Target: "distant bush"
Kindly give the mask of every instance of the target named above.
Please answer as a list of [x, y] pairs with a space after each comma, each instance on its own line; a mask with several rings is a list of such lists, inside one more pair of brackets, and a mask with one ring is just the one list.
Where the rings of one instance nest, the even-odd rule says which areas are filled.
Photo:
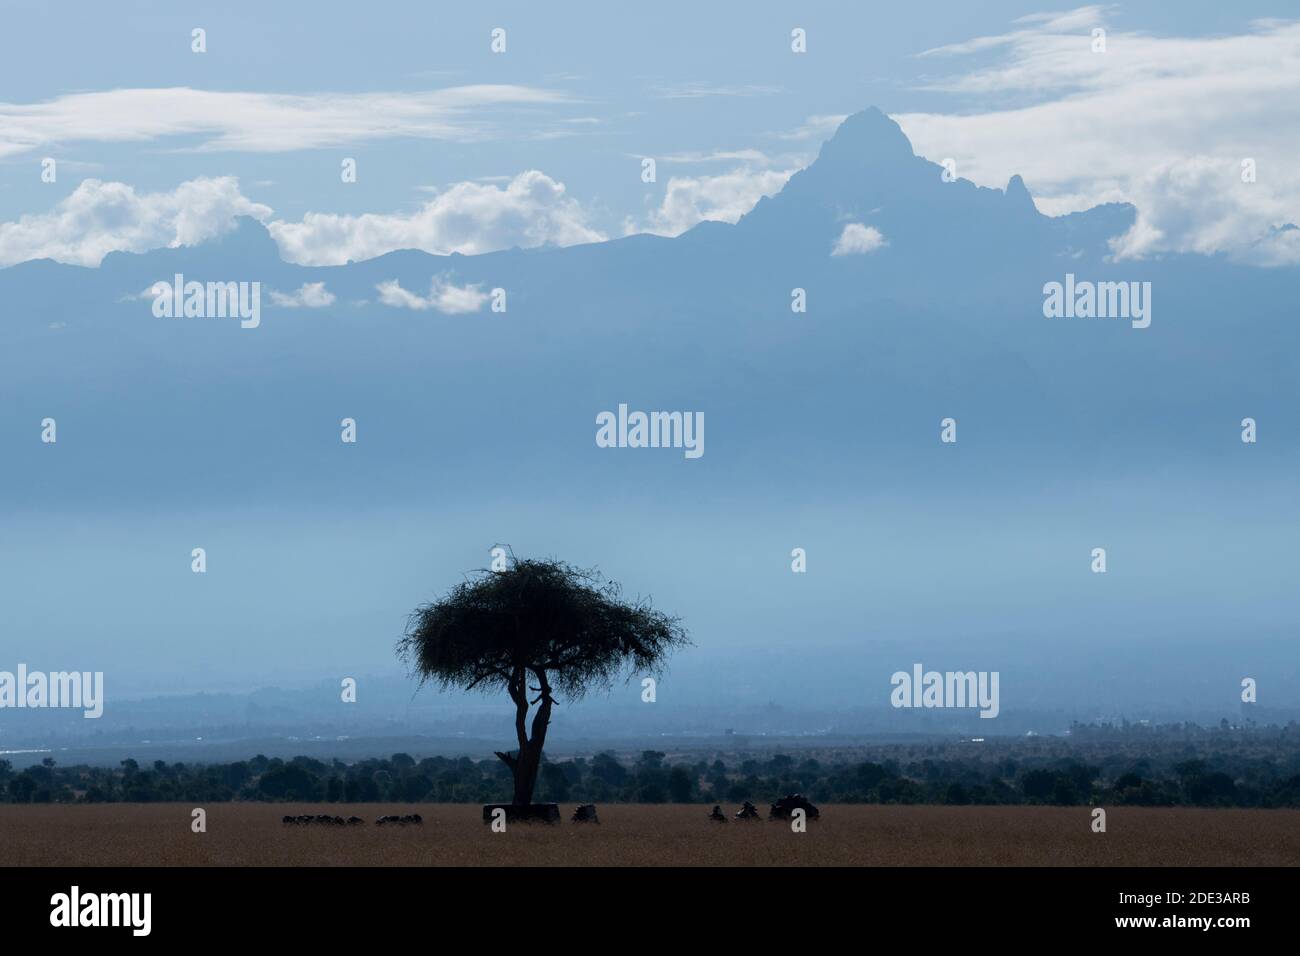
[[[769, 801], [797, 791], [820, 803], [989, 805], [1010, 804], [1241, 807], [1300, 807], [1300, 727], [1202, 729], [1193, 725], [1104, 727], [1074, 725], [1070, 737], [992, 738], [980, 743], [923, 741], [821, 751], [802, 755], [673, 754], [653, 750], [621, 758], [613, 752], [542, 764], [538, 799], [557, 802], [730, 803]], [[0, 759], [0, 801], [11, 803], [86, 803], [182, 801], [407, 802], [497, 802], [511, 799], [511, 776], [500, 760], [399, 755], [350, 763], [299, 757], [286, 761], [261, 755], [231, 764], [170, 764], [157, 760], [146, 770], [135, 760], [123, 760], [119, 767], [58, 766], [52, 758], [20, 771]]]

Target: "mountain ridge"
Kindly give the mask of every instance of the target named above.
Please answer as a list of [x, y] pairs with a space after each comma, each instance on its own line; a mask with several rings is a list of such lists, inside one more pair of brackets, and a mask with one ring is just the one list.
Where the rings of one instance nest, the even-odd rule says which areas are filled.
[[[733, 232], [717, 226], [733, 225], [740, 234], [767, 229], [766, 239], [786, 246], [792, 229], [814, 229], [823, 234], [837, 223], [877, 221], [891, 243], [916, 233], [905, 224], [913, 217], [928, 229], [943, 221], [946, 201], [966, 203], [969, 211], [1027, 229], [1027, 244], [1072, 238], [1094, 251], [1132, 226], [1138, 210], [1129, 203], [1107, 203], [1053, 218], [1039, 212], [1021, 175], [1013, 175], [1004, 190], [978, 186], [962, 177], [944, 183], [942, 166], [916, 154], [900, 126], [875, 106], [848, 116], [821, 146], [814, 162], [795, 172], [778, 193], [763, 197], [734, 224], [705, 219], [672, 239], [699, 240], [704, 233], [724, 238]], [[254, 265], [268, 262], [308, 269], [342, 268], [369, 263], [397, 253], [418, 253], [436, 260], [468, 260], [514, 251], [560, 252], [566, 249], [624, 244], [646, 233], [563, 247], [546, 245], [504, 249], [467, 256], [457, 253], [433, 253], [417, 248], [396, 249], [371, 258], [328, 267], [287, 262], [265, 222], [243, 214], [234, 218], [232, 228], [201, 243], [135, 251], [110, 250], [95, 268], [128, 268], [141, 257], [177, 249], [208, 249], [232, 264]], [[55, 260], [36, 259], [10, 265], [9, 270], [34, 262]]]

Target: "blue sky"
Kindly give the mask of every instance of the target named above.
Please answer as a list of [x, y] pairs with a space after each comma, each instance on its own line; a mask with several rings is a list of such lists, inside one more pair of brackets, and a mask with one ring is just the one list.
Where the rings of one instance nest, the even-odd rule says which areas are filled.
[[[1242, 252], [1295, 216], [1300, 187], [1278, 173], [1300, 150], [1300, 71], [1283, 67], [1300, 56], [1300, 33], [1285, 3], [1187, 3], [1045, 8], [1039, 3], [937, 4], [656, 4], [644, 10], [596, 3], [448, 5], [368, 3], [328, 10], [307, 4], [75, 4], [56, 15], [43, 3], [8, 3], [0, 59], [0, 265], [42, 256], [94, 265], [106, 250], [197, 243], [228, 228], [235, 213], [269, 221], [286, 257], [311, 265], [415, 244], [434, 253], [578, 242], [642, 231], [676, 234], [703, 218], [733, 220], [812, 159], [841, 116], [875, 104], [899, 120], [920, 155], [956, 160], [958, 175], [998, 188], [1019, 171], [1044, 212], [1060, 213], [1110, 200], [1134, 200], [1144, 217], [1121, 251], [1138, 257], [1163, 251]], [[1212, 205], [1193, 200], [1234, 172], [1244, 155], [1257, 158], [1259, 182]], [[1107, 30], [1108, 50], [1098, 57], [1087, 46], [1094, 28]], [[1267, 251], [1266, 261], [1296, 261], [1295, 244]], [[792, 28], [807, 30], [808, 53], [790, 52]], [[344, 157], [358, 160], [357, 183], [339, 181]], [[40, 160], [58, 160], [57, 182], [41, 182]], [[642, 183], [640, 159], [657, 160], [657, 182]], [[192, 28], [207, 30], [207, 53], [191, 52]], [[506, 53], [490, 52], [490, 32], [506, 29]]]

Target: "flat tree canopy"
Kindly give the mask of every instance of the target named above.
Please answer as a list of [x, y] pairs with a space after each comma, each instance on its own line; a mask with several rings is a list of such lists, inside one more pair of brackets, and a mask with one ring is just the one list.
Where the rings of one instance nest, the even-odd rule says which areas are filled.
[[[625, 601], [619, 586], [592, 570], [580, 569], [558, 560], [514, 559], [503, 571], [481, 571], [439, 600], [419, 607], [411, 615], [397, 653], [421, 679], [443, 687], [487, 691], [505, 689], [516, 707], [517, 753], [496, 753], [514, 773], [514, 804], [531, 803], [555, 692], [575, 700], [593, 688], [609, 689], [620, 674], [659, 673], [672, 649], [690, 643], [678, 619], [654, 610], [647, 600]], [[532, 705], [538, 706], [528, 735], [528, 712]]]

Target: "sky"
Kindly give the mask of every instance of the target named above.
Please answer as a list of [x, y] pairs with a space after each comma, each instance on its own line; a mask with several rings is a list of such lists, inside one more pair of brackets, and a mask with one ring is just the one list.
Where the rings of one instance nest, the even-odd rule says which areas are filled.
[[[593, 566], [688, 619], [700, 647], [682, 658], [697, 687], [750, 649], [800, 660], [737, 666], [730, 689], [766, 701], [797, 673], [796, 696], [852, 703], [917, 655], [1031, 675], [1018, 704], [1178, 704], [1213, 683], [1229, 702], [1241, 672], [1268, 667], [1299, 687], [1289, 546], [1300, 429], [1286, 413], [1297, 371], [1286, 284], [1300, 258], [1300, 207], [1300, 26], [1284, 4], [1146, 3], [1050, 8], [1039, 3], [534, 5], [76, 4], [5, 3], [0, 38], [0, 290], [15, 290], [0, 314], [0, 437], [21, 436], [1, 477], [1, 664], [108, 669], [120, 694], [235, 689], [396, 670], [391, 649], [410, 609], [486, 563], [493, 543]], [[1035, 253], [1043, 225], [1000, 191], [1021, 174], [1039, 212], [1055, 216], [1128, 201], [1133, 223], [1079, 262], [1157, 285], [1153, 331], [1044, 324], [1039, 288], [1073, 266]], [[171, 264], [265, 270], [268, 319], [256, 333], [151, 319], [144, 288]], [[744, 217], [810, 165], [844, 118], [874, 105], [896, 121], [917, 153], [977, 185], [930, 204], [937, 173], [900, 152], [879, 183], [855, 184], [853, 162], [832, 162], [793, 199]], [[591, 414], [625, 400], [709, 410], [708, 454], [698, 463], [605, 455], [591, 443]], [[815, 321], [787, 327], [790, 261], [812, 279]], [[933, 424], [963, 399], [963, 458], [939, 459]], [[337, 418], [359, 409], [363, 438], [353, 459], [339, 458]], [[511, 286], [511, 312], [496, 325], [474, 316], [498, 282]], [[60, 416], [59, 457], [27, 438], [48, 408]], [[1266, 439], [1243, 460], [1236, 422], [1253, 411]], [[1083, 559], [1100, 538], [1112, 546], [1112, 576], [1095, 579]], [[252, 261], [258, 240], [239, 219], [259, 220], [284, 263]], [[403, 249], [462, 256], [451, 279], [424, 257], [375, 258]], [[867, 118], [861, 148], [898, 147], [890, 126]], [[213, 557], [205, 577], [191, 574], [189, 549], [201, 541]], [[792, 545], [806, 546], [816, 573], [790, 574]], [[874, 219], [895, 187], [919, 203]], [[819, 184], [856, 209], [817, 208]], [[687, 231], [710, 220], [741, 224], [734, 233]], [[793, 29], [806, 30], [807, 53], [791, 50]], [[42, 257], [76, 269], [45, 273]]]
[[[305, 264], [340, 263], [406, 247], [471, 254], [519, 245], [574, 244], [640, 232], [676, 235], [703, 219], [735, 220], [809, 161], [842, 116], [875, 105], [897, 119], [921, 156], [955, 162], [956, 175], [999, 188], [1019, 172], [1044, 213], [1058, 214], [1110, 201], [1133, 201], [1142, 215], [1116, 254], [1142, 257], [1172, 251], [1247, 253], [1269, 262], [1295, 262], [1297, 238], [1274, 231], [1295, 218], [1300, 186], [1286, 171], [1300, 148], [1300, 27], [1284, 4], [1144, 3], [1048, 8], [1036, 3], [940, 4], [921, 9], [878, 3], [657, 5], [637, 15], [607, 4], [359, 5], [319, 13], [303, 4], [74, 4], [75, 15], [55, 15], [46, 4], [10, 2], [0, 46], [0, 266], [41, 256], [96, 266], [106, 252], [196, 243], [226, 230], [240, 213], [267, 221], [286, 259]], [[1258, 180], [1207, 203], [1203, 195], [1250, 157]], [[807, 53], [791, 52], [794, 28], [806, 31]], [[341, 182], [341, 162], [356, 160], [356, 182]], [[55, 183], [40, 179], [45, 158], [57, 160]], [[194, 28], [205, 29], [206, 53], [191, 51]], [[492, 30], [505, 29], [505, 52], [492, 53]], [[642, 182], [645, 157], [657, 161], [655, 182]], [[1105, 30], [1105, 52], [1093, 52], [1093, 30]]]

